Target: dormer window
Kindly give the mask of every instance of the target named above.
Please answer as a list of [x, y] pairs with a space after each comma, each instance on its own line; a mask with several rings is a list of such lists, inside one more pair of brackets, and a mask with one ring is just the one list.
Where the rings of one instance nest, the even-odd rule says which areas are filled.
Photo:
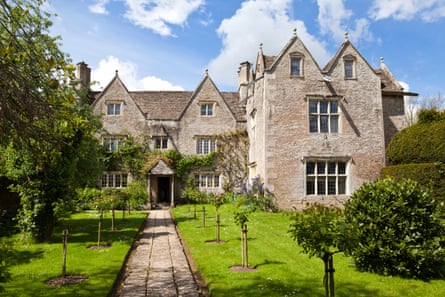
[[304, 73], [303, 72], [303, 55], [300, 53], [292, 53], [290, 56], [290, 75], [293, 77], [302, 77]]
[[114, 103], [107, 103], [107, 115], [121, 115], [122, 109], [122, 103], [112, 102]]
[[344, 75], [345, 79], [352, 79], [356, 78], [355, 67], [355, 57], [351, 56], [345, 56], [343, 62], [344, 60]]
[[201, 103], [200, 107], [201, 107], [200, 115], [203, 117], [210, 117], [214, 116], [214, 103]]

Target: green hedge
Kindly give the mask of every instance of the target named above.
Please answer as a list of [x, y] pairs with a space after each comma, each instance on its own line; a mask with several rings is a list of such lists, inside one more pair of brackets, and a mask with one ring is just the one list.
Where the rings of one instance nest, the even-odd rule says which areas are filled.
[[445, 121], [439, 121], [430, 123], [416, 124], [403, 130], [395, 135], [387, 147], [387, 156], [388, 160], [392, 165], [418, 163], [429, 163], [440, 162], [445, 163]]
[[422, 163], [420, 164], [405, 164], [389, 166], [382, 169], [380, 174], [382, 178], [388, 177], [392, 177], [397, 180], [408, 179], [414, 180], [423, 185], [431, 189], [433, 196], [437, 199], [441, 201], [445, 201], [445, 164], [437, 163]]

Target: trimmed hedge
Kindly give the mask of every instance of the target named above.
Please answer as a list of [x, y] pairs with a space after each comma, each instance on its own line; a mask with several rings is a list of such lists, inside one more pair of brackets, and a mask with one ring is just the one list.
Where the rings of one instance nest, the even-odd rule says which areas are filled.
[[423, 163], [419, 164], [405, 164], [390, 166], [383, 168], [380, 175], [383, 178], [387, 177], [391, 177], [399, 181], [405, 179], [409, 179], [417, 181], [420, 184], [429, 188], [432, 192], [433, 197], [440, 201], [445, 201], [445, 164], [437, 163]]
[[394, 135], [387, 148], [387, 159], [392, 165], [418, 163], [431, 163], [440, 162], [445, 163], [445, 121], [439, 121], [430, 123], [416, 124], [409, 127]]

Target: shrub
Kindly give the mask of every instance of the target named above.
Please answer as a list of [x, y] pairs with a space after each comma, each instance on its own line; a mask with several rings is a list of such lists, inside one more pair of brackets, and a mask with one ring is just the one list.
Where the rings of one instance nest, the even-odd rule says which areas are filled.
[[430, 122], [432, 123], [416, 124], [407, 128], [394, 135], [386, 150], [388, 161], [393, 165], [415, 163], [431, 163], [440, 162], [445, 163], [445, 133], [442, 132], [445, 130], [445, 121]]
[[444, 276], [445, 262], [445, 244], [443, 240], [445, 233], [444, 227], [436, 216], [438, 205], [429, 193], [416, 182], [409, 180], [398, 181], [388, 178], [365, 184], [352, 195], [350, 200], [345, 204], [345, 213], [346, 221], [355, 232], [357, 244], [353, 247], [351, 253], [358, 269], [364, 271], [368, 271], [386, 275], [398, 275], [404, 277], [412, 277], [422, 279], [429, 279]]

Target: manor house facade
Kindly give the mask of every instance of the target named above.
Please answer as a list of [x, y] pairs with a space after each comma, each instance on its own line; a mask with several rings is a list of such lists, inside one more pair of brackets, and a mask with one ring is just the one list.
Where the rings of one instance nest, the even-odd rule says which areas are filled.
[[[93, 105], [94, 113], [102, 115], [104, 132], [99, 137], [109, 151], [117, 149], [125, 137], [131, 136], [145, 145], [148, 150], [176, 149], [185, 155], [203, 155], [218, 150], [214, 135], [237, 130], [246, 130], [250, 141], [248, 157], [249, 178], [260, 177], [269, 191], [275, 195], [280, 209], [302, 208], [307, 203], [319, 202], [331, 205], [342, 204], [362, 183], [377, 180], [381, 168], [385, 166], [385, 148], [394, 134], [405, 127], [404, 96], [417, 94], [405, 92], [381, 60], [380, 69], [373, 69], [348, 39], [347, 35], [337, 52], [324, 68], [320, 68], [295, 31], [293, 36], [276, 56], [265, 55], [260, 45], [255, 65], [248, 62], [241, 63], [238, 73], [238, 92], [220, 92], [207, 72], [194, 91], [129, 91], [117, 73], [105, 89], [95, 94]], [[174, 203], [182, 191], [172, 169], [161, 161], [149, 172], [147, 183], [150, 203]], [[192, 173], [199, 188], [206, 191], [221, 191], [224, 178], [218, 168], [212, 168], [206, 171]], [[104, 173], [101, 183], [103, 187], [125, 187], [132, 179], [126, 172], [113, 171]], [[89, 69], [84, 62], [78, 64], [77, 75], [84, 84], [89, 82]]]

